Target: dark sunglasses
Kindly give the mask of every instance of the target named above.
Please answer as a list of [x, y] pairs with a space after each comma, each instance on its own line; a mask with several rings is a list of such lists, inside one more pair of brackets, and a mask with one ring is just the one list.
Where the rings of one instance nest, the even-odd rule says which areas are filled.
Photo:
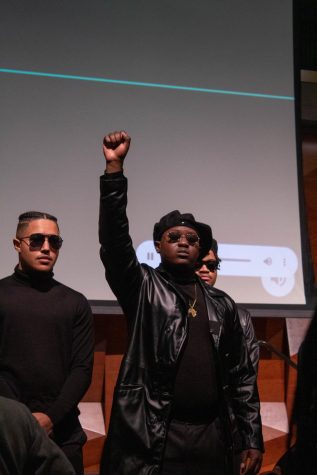
[[198, 270], [202, 268], [204, 266], [211, 272], [215, 272], [215, 271], [220, 269], [220, 261], [218, 260], [209, 260], [205, 262], [201, 261], [197, 261], [196, 266], [196, 270]]
[[182, 233], [178, 231], [171, 231], [167, 233], [167, 234], [169, 241], [169, 242], [174, 243], [179, 242], [182, 236], [184, 236], [189, 244], [192, 245], [196, 245], [194, 244], [199, 243], [199, 236], [195, 233]]
[[48, 235], [40, 233], [35, 233], [37, 234], [32, 234], [29, 236], [25, 236], [19, 240], [23, 241], [28, 238], [29, 242], [25, 241], [28, 246], [29, 246], [30, 250], [39, 250], [42, 248], [45, 241], [47, 237], [47, 239], [50, 247], [55, 250], [59, 250], [62, 246], [63, 240], [59, 235]]

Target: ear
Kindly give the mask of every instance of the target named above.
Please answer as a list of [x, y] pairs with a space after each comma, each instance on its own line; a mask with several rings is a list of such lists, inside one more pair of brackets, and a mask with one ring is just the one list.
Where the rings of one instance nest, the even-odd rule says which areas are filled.
[[21, 250], [20, 248], [21, 246], [21, 241], [15, 237], [14, 239], [13, 237], [13, 244], [15, 249], [19, 254]]
[[161, 245], [160, 241], [155, 241], [154, 244], [156, 251], [156, 252], [160, 254]]

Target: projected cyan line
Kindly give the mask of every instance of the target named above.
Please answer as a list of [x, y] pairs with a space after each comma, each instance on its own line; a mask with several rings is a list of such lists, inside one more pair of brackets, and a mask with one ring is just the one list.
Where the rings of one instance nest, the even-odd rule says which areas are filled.
[[94, 77], [63, 74], [32, 71], [0, 68], [0, 73], [23, 75], [41, 77], [45, 77], [63, 79], [67, 79], [94, 82], [119, 85], [165, 89], [195, 92], [216, 94], [231, 95], [249, 97], [281, 100], [294, 101], [294, 96], [290, 96], [267, 94], [246, 92], [215, 89], [189, 86], [171, 85], [165, 84], [123, 80], [107, 78]]

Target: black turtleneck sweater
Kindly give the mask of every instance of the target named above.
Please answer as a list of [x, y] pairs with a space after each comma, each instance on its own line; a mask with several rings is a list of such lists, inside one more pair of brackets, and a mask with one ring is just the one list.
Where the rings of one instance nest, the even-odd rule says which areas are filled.
[[215, 358], [212, 340], [210, 336], [208, 315], [204, 295], [198, 280], [196, 277], [186, 279], [177, 279], [173, 276], [173, 283], [185, 300], [187, 307], [193, 306], [197, 314], [193, 317], [189, 312], [188, 317], [188, 335], [181, 354], [175, 379], [174, 398], [172, 417], [179, 420], [196, 423], [206, 423], [212, 420], [217, 416], [219, 411], [218, 404], [218, 386], [216, 373]]
[[16, 268], [13, 275], [0, 280], [0, 377], [3, 389], [7, 381], [12, 390], [12, 395], [27, 405], [32, 412], [42, 412], [48, 415], [54, 424], [62, 422], [67, 415], [72, 413], [89, 386], [92, 372], [94, 342], [92, 314], [87, 300], [83, 295], [54, 280], [52, 274], [42, 274], [27, 275]]

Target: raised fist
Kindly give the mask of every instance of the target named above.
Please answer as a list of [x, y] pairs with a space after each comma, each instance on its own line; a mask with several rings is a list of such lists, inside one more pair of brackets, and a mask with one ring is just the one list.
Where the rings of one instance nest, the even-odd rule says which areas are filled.
[[111, 133], [110, 133], [104, 137], [103, 142], [103, 151], [105, 158], [107, 162], [107, 165], [113, 163], [111, 162], [116, 162], [122, 166], [122, 163], [129, 149], [131, 139], [128, 134], [124, 131], [116, 131]]

